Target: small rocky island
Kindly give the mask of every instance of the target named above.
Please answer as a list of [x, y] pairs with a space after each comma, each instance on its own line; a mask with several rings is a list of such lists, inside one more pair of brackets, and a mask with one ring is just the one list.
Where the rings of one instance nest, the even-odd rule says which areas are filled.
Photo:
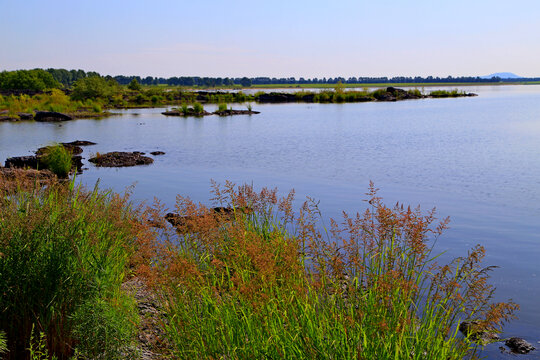
[[144, 155], [144, 153], [135, 151], [137, 152], [111, 152], [103, 154], [97, 154], [93, 157], [88, 160], [93, 163], [98, 167], [127, 167], [141, 165], [148, 165], [153, 163], [155, 161], [153, 159]]
[[192, 108], [190, 108], [186, 111], [181, 109], [173, 109], [168, 111], [162, 112], [163, 115], [170, 116], [179, 116], [183, 117], [192, 116], [204, 116], [215, 115], [222, 116], [243, 115], [247, 115], [258, 114], [261, 112], [250, 110], [238, 110], [232, 109], [218, 110], [211, 113], [203, 110], [202, 112], [194, 112]]

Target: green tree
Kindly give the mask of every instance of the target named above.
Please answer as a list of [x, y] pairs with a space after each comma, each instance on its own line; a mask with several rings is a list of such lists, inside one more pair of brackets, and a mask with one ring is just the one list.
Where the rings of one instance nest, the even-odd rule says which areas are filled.
[[134, 77], [128, 85], [128, 89], [136, 91], [140, 91], [141, 90], [141, 86], [135, 77]]
[[105, 78], [98, 76], [92, 76], [90, 77], [82, 78], [76, 81], [73, 86], [73, 91], [71, 95], [73, 100], [81, 100], [101, 98], [109, 98], [121, 92], [120, 86], [114, 79], [106, 80]]
[[53, 76], [48, 72], [42, 69], [36, 69], [32, 70], [4, 71], [0, 73], [0, 89], [13, 90], [24, 90], [43, 91], [47, 89], [60, 88], [61, 84], [53, 78]]
[[247, 78], [248, 77], [243, 77], [240, 81], [241, 86], [244, 87], [251, 87], [252, 83], [251, 79]]

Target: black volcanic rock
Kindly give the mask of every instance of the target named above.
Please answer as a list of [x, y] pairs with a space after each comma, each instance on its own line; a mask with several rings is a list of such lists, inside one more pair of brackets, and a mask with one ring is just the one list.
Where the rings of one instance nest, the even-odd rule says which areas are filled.
[[42, 122], [51, 122], [66, 121], [74, 119], [69, 115], [57, 112], [43, 111], [36, 111], [34, 118], [35, 121]]
[[513, 353], [522, 354], [526, 354], [535, 349], [532, 345], [523, 339], [521, 338], [515, 337], [509, 338], [511, 339], [506, 340], [505, 345], [509, 347]]
[[88, 159], [93, 163], [98, 167], [126, 167], [140, 165], [147, 165], [152, 164], [154, 160], [149, 157], [143, 156], [141, 152], [111, 152]]

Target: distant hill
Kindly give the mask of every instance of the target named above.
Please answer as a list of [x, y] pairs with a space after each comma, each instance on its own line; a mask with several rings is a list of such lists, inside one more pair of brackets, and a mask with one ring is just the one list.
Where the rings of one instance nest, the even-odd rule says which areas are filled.
[[498, 77], [502, 79], [518, 79], [523, 77], [517, 75], [513, 73], [507, 72], [501, 72], [499, 73], [494, 73], [489, 75], [483, 76], [482, 76], [479, 78], [486, 79], [490, 79], [493, 77]]

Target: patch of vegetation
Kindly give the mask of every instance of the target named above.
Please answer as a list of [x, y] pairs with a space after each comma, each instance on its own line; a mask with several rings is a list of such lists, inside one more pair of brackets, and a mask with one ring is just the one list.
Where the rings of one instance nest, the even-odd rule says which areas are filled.
[[[141, 264], [146, 264], [144, 256], [147, 242], [154, 241], [154, 235], [142, 221], [143, 215], [129, 204], [127, 197], [96, 189], [89, 191], [71, 184], [50, 184], [43, 188], [30, 188], [26, 191], [4, 192], [0, 199], [0, 284], [3, 293], [0, 299], [0, 328], [6, 333], [9, 349], [7, 359], [29, 358], [29, 344], [37, 343], [34, 353], [47, 351], [47, 357], [69, 358], [77, 351], [92, 358], [111, 358], [133, 345], [137, 314], [132, 300], [127, 300], [120, 290], [121, 283]], [[106, 357], [93, 357], [100, 350], [107, 352]], [[36, 335], [41, 333], [47, 341], [35, 341]], [[0, 177], [0, 186], [7, 180]]]
[[138, 81], [134, 78], [128, 85], [128, 89], [136, 91], [140, 91], [142, 88]]
[[108, 79], [98, 76], [92, 76], [90, 77], [82, 78], [76, 81], [73, 85], [73, 90], [71, 96], [73, 100], [102, 99], [112, 97], [122, 92], [121, 88], [116, 81], [112, 79]]
[[[387, 207], [377, 195], [377, 190], [370, 186], [365, 213], [331, 222], [327, 232], [318, 223], [319, 211], [314, 201], [307, 201], [297, 212], [293, 211], [294, 193], [278, 199], [277, 189], [256, 192], [252, 186], [227, 183], [222, 187], [214, 183], [213, 192], [218, 211], [208, 209], [181, 196], [177, 198], [178, 230], [171, 232], [160, 222], [159, 203], [151, 220], [160, 230], [149, 228], [147, 214], [131, 205], [128, 198], [96, 189], [89, 191], [71, 184], [49, 184], [45, 188], [19, 188], [17, 192], [4, 190], [0, 199], [0, 329], [6, 333], [9, 359], [28, 357], [35, 359], [80, 357], [116, 359], [137, 356], [134, 344], [139, 318], [132, 294], [121, 291], [121, 285], [132, 272], [145, 279], [162, 306], [157, 319], [165, 328], [170, 355], [175, 358], [324, 358], [369, 359], [374, 358], [453, 359], [476, 358], [479, 348], [468, 338], [457, 335], [461, 320], [472, 321], [479, 330], [498, 330], [518, 306], [511, 303], [492, 303], [493, 289], [488, 283], [489, 268], [479, 266], [485, 251], [479, 246], [445, 266], [437, 265], [431, 249], [448, 224], [447, 219], [437, 223], [434, 212], [425, 213], [404, 206]], [[0, 190], [5, 180], [0, 173]], [[0, 331], [0, 351], [4, 342]]]
[[72, 167], [72, 155], [62, 144], [56, 144], [51, 146], [47, 147], [46, 152], [40, 157], [40, 161], [44, 166], [46, 168], [50, 170], [60, 178], [67, 178]]
[[204, 108], [202, 104], [198, 102], [195, 102], [193, 105], [193, 112], [196, 114], [203, 114], [204, 112]]
[[136, 352], [134, 348], [129, 346], [133, 342], [139, 320], [134, 299], [122, 293], [116, 294], [116, 301], [112, 303], [99, 297], [89, 299], [78, 307], [72, 318], [74, 336], [79, 340], [77, 346], [77, 355], [81, 356], [85, 359], [117, 359], [136, 358]]
[[438, 98], [453, 97], [457, 97], [464, 96], [466, 93], [464, 91], [460, 91], [457, 89], [455, 89], [450, 91], [444, 90], [435, 90], [430, 92], [429, 96], [431, 97]]
[[7, 341], [5, 332], [1, 331], [0, 332], [0, 355], [6, 353], [8, 349], [7, 345]]
[[34, 69], [34, 70], [0, 71], [0, 89], [9, 90], [18, 90], [43, 91], [47, 89], [60, 88], [61, 84], [55, 80], [51, 74], [44, 70], [40, 69]]
[[183, 197], [178, 197], [177, 209], [183, 220], [178, 228], [179, 235], [165, 245], [154, 270], [166, 305], [168, 335], [174, 358], [304, 358], [371, 359], [407, 358], [424, 359], [451, 359], [476, 358], [478, 349], [472, 341], [459, 335], [456, 330], [461, 320], [473, 319], [485, 329], [497, 328], [512, 317], [517, 305], [510, 303], [490, 303], [493, 288], [487, 284], [488, 269], [479, 266], [485, 250], [476, 246], [468, 255], [445, 266], [436, 265], [431, 248], [447, 224], [447, 219], [436, 225], [434, 212], [426, 214], [400, 206], [388, 208], [377, 196], [375, 187], [370, 188], [367, 211], [351, 218], [347, 213], [341, 221], [332, 221], [329, 231], [320, 232], [317, 222], [318, 210], [314, 202], [306, 202], [295, 216], [292, 210], [293, 193], [279, 200], [275, 190], [264, 189], [258, 193], [249, 186], [236, 187], [229, 182], [224, 187], [214, 186], [214, 201], [233, 210], [233, 214], [223, 218]]

